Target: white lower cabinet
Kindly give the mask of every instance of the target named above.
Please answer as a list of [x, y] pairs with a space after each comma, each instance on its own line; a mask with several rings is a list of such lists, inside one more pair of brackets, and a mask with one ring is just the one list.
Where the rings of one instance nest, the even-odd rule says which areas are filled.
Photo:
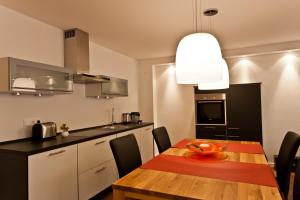
[[86, 200], [94, 196], [108, 187], [118, 179], [118, 171], [110, 148], [109, 141], [115, 138], [130, 134], [134, 134], [138, 143], [143, 163], [153, 158], [153, 140], [152, 133], [153, 125], [141, 128], [135, 129], [117, 134], [91, 140], [74, 145], [72, 145], [61, 148], [28, 156], [28, 200], [78, 200]]
[[113, 159], [113, 155], [111, 150], [110, 148], [109, 141], [115, 138], [116, 138], [116, 134], [96, 139], [81, 143], [78, 144], [78, 173], [80, 174], [87, 170], [96, 166], [106, 161], [111, 160]]
[[110, 146], [109, 141], [117, 137], [115, 135], [108, 136], [92, 140], [78, 144], [78, 159], [79, 193], [79, 200], [86, 200], [94, 196], [103, 190], [108, 187], [117, 180], [118, 174], [116, 166]]
[[116, 167], [115, 162], [114, 160], [110, 160], [87, 171], [82, 174], [79, 175], [79, 199], [82, 200], [87, 200], [111, 185], [111, 184], [117, 180], [118, 176], [117, 168]]
[[78, 199], [77, 180], [77, 145], [73, 145], [65, 147], [45, 152], [32, 155], [28, 157], [28, 200], [74, 200]]
[[142, 159], [142, 163], [144, 163], [152, 159], [154, 154], [153, 144], [154, 144], [152, 132], [153, 128], [153, 126], [146, 126], [148, 127], [140, 128], [140, 144], [141, 142], [140, 149]]

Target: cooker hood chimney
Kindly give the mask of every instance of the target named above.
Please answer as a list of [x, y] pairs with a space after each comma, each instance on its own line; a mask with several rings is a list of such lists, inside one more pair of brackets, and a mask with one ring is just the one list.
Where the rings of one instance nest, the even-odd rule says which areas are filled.
[[105, 82], [110, 80], [110, 78], [106, 76], [98, 75], [94, 75], [88, 74], [89, 72], [89, 34], [79, 29], [75, 28], [75, 29], [66, 30], [64, 33], [64, 65], [65, 67], [74, 71], [74, 82], [77, 83], [90, 83]]

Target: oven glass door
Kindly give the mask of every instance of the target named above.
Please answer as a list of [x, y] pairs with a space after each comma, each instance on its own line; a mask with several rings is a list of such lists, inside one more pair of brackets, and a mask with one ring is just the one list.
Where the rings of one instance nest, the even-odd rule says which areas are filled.
[[196, 102], [197, 106], [197, 114], [196, 118], [197, 120], [197, 124], [226, 124], [225, 109], [225, 102], [224, 100], [216, 101], [204, 101], [200, 100]]

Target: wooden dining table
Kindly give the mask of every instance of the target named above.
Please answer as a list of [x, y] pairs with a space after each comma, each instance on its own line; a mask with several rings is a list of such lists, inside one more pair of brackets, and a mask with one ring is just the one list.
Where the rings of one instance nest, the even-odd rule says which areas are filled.
[[[194, 175], [178, 172], [173, 172], [166, 170], [148, 169], [143, 167], [143, 165], [135, 170], [118, 180], [112, 185], [113, 191], [113, 200], [122, 200], [127, 198], [151, 200], [174, 199], [212, 199], [217, 200], [221, 199], [232, 200], [242, 200], [253, 199], [258, 200], [262, 199], [267, 200], [277, 200], [282, 199], [277, 184], [270, 186], [262, 184], [255, 184], [242, 181], [225, 180], [222, 178], [218, 178], [218, 174], [213, 174], [213, 178], [205, 176]], [[268, 164], [266, 157], [264, 153], [247, 153], [236, 151], [225, 151], [226, 158], [219, 162], [231, 162], [239, 164], [256, 164], [271, 168]], [[175, 147], [169, 148], [160, 155], [167, 156], [176, 156], [183, 157], [191, 151], [187, 148], [176, 148], [176, 144]], [[238, 141], [225, 141], [234, 144], [260, 144], [256, 142]], [[214, 143], [225, 142], [219, 140], [202, 140], [200, 141]], [[152, 159], [154, 160], [159, 158], [156, 157]], [[273, 177], [275, 182], [275, 177]]]

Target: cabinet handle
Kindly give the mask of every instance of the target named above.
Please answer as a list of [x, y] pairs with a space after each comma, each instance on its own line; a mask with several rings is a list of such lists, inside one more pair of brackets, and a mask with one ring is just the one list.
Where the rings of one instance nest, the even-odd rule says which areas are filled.
[[96, 142], [95, 145], [99, 145], [105, 143], [107, 141], [99, 141], [101, 142]]
[[240, 136], [232, 136], [228, 135], [227, 137], [232, 138], [240, 138]]
[[49, 154], [48, 156], [52, 156], [66, 152], [66, 150], [61, 150], [56, 152], [50, 153]]
[[215, 135], [213, 136], [220, 137], [225, 137], [225, 135]]
[[203, 128], [210, 129], [216, 129], [216, 127], [205, 127]]
[[106, 169], [106, 167], [103, 167], [95, 171], [95, 174], [97, 174]]
[[229, 128], [231, 127], [227, 128], [229, 130], [240, 130], [240, 128]]
[[150, 128], [148, 128], [144, 130], [146, 130], [147, 131], [152, 129]]

